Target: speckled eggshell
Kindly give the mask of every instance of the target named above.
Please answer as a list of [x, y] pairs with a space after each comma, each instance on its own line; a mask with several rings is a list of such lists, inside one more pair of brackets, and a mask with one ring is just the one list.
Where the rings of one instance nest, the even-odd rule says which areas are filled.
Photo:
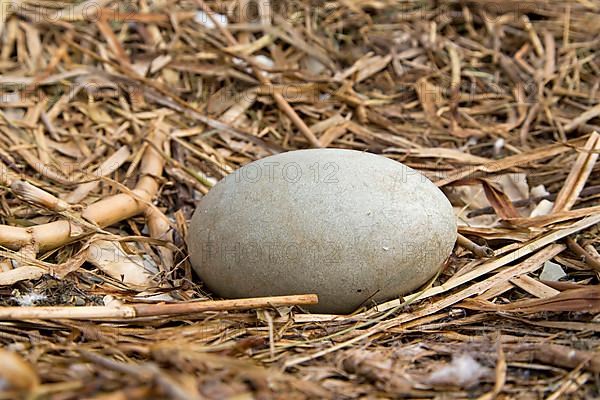
[[311, 312], [330, 313], [348, 313], [363, 305], [372, 305], [414, 291], [434, 276], [451, 252], [457, 236], [457, 228], [452, 206], [441, 191], [430, 181], [418, 172], [402, 164], [382, 156], [352, 150], [330, 149], [314, 149], [288, 152], [264, 158], [244, 166], [215, 185], [201, 201], [191, 220], [188, 242], [192, 266], [207, 287], [219, 296], [233, 298], [315, 293], [319, 295], [319, 304], [308, 308]]

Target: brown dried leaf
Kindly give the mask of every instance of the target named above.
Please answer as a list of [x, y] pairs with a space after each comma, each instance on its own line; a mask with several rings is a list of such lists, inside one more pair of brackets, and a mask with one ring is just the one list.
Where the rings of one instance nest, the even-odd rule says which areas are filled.
[[87, 261], [94, 265], [108, 275], [131, 288], [137, 290], [144, 290], [156, 286], [153, 276], [158, 272], [156, 266], [147, 259], [138, 255], [127, 254], [123, 249], [120, 243], [106, 240], [95, 240], [88, 249]]
[[486, 197], [496, 212], [498, 216], [504, 219], [512, 218], [516, 218], [520, 216], [517, 210], [514, 206], [509, 198], [504, 192], [494, 185], [488, 181], [482, 179], [481, 182], [483, 186]]

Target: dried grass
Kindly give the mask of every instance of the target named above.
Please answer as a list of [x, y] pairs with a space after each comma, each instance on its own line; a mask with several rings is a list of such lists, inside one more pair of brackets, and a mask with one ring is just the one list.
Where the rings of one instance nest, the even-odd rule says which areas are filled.
[[[600, 372], [599, 273], [599, 126], [598, 1], [477, 1], [399, 2], [390, 0], [313, 2], [307, 1], [133, 1], [124, 3], [102, 0], [52, 2], [0, 1], [0, 210], [0, 343], [0, 398], [101, 399], [400, 398], [588, 398], [600, 396], [597, 381]], [[307, 314], [294, 304], [311, 303], [310, 296], [273, 304], [273, 298], [234, 304], [214, 302], [192, 275], [185, 247], [186, 227], [195, 203], [216, 181], [248, 162], [282, 151], [310, 147], [352, 148], [385, 155], [422, 171], [446, 192], [456, 209], [461, 236], [444, 270], [431, 285], [414, 294], [379, 305], [371, 304], [349, 316]], [[567, 277], [561, 281], [541, 281], [538, 274], [549, 260], [560, 264]], [[75, 313], [63, 306], [80, 306]]]

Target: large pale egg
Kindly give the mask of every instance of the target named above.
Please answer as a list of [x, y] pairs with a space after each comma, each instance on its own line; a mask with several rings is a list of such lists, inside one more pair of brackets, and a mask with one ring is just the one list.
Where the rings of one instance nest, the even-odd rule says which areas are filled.
[[319, 294], [319, 304], [308, 308], [313, 312], [334, 313], [348, 313], [363, 305], [372, 305], [416, 290], [435, 275], [451, 252], [457, 236], [456, 220], [451, 205], [442, 192], [430, 181], [418, 172], [402, 164], [384, 157], [359, 151], [335, 149], [294, 150], [250, 163], [231, 174], [214, 186], [200, 202], [190, 224], [188, 244], [192, 265], [207, 287], [220, 297], [233, 298], [312, 293]]

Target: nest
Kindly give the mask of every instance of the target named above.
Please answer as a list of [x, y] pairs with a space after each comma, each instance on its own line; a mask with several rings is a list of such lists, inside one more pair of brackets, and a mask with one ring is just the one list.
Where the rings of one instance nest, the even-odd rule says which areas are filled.
[[[598, 234], [600, 122], [597, 1], [329, 1], [133, 1], [125, 3], [103, 0], [53, 2], [1, 1], [0, 98], [0, 338], [0, 398], [93, 399], [440, 398], [589, 398], [598, 396], [600, 309]], [[187, 223], [198, 200], [220, 179], [245, 164], [278, 152], [311, 147], [349, 148], [381, 154], [421, 171], [443, 190], [455, 207], [459, 221], [459, 241], [436, 281], [415, 293], [381, 304], [367, 304], [353, 315], [320, 315], [303, 312], [302, 305], [315, 301], [312, 295], [230, 301], [214, 299], [192, 273], [185, 246]]]

